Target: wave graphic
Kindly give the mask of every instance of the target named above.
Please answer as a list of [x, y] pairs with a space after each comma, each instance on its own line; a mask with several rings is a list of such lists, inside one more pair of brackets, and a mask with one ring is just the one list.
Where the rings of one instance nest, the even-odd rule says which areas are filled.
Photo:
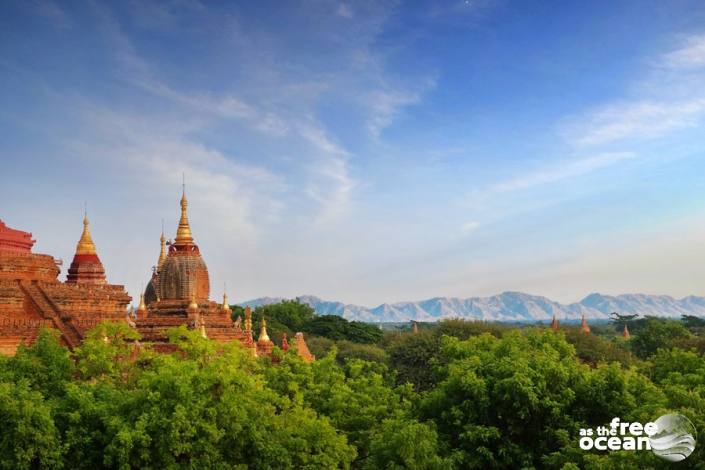
[[678, 462], [684, 460], [694, 451], [696, 443], [696, 430], [692, 423], [685, 417], [681, 415], [671, 414], [660, 416], [655, 422], [657, 428], [657, 432], [649, 438], [652, 450], [656, 455], [666, 460], [673, 462]]

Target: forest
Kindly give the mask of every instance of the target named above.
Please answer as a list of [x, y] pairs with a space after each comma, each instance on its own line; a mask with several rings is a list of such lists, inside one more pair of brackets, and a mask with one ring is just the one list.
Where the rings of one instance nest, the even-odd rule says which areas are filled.
[[[239, 344], [220, 345], [184, 328], [172, 330], [169, 339], [180, 347], [176, 354], [156, 354], [147, 347], [135, 348], [138, 334], [126, 324], [104, 323], [95, 328], [81, 346], [71, 352], [61, 346], [55, 330], [43, 330], [35, 345], [20, 348], [15, 356], [0, 359], [0, 468], [15, 469], [177, 468], [250, 469], [314, 468], [319, 469], [492, 469], [537, 468], [558, 469], [705, 468], [705, 445], [700, 444], [686, 461], [672, 465], [648, 451], [582, 451], [578, 444], [580, 428], [607, 425], [614, 417], [646, 423], [670, 411], [687, 416], [699, 431], [705, 428], [705, 321], [691, 316], [676, 320], [613, 314], [611, 323], [593, 326], [592, 335], [581, 335], [576, 326], [563, 326], [556, 332], [544, 325], [507, 326], [502, 324], [453, 320], [418, 325], [418, 331], [382, 331], [376, 326], [316, 314], [309, 306], [294, 300], [255, 308], [254, 320], [266, 317], [271, 337], [279, 344], [282, 333], [306, 332], [308, 346], [318, 358], [306, 364], [292, 351], [275, 350], [276, 361], [253, 357]], [[621, 336], [625, 323], [631, 332], [629, 340]], [[242, 312], [234, 305], [234, 318]]]

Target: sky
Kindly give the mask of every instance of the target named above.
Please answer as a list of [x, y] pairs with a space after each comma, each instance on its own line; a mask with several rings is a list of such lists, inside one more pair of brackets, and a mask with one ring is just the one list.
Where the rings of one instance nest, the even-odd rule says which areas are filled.
[[316, 295], [326, 299], [368, 305], [441, 296], [469, 297], [519, 291], [575, 302], [592, 292], [668, 294], [674, 296], [705, 295], [705, 3], [698, 1], [515, 2], [486, 0], [422, 2], [384, 1], [303, 1], [209, 2], [196, 0], [103, 2], [91, 1], [8, 0], [0, 3], [0, 218], [10, 226], [33, 232], [36, 251], [63, 259], [63, 280], [82, 229], [83, 210], [87, 206], [93, 237], [111, 283], [123, 284], [136, 299], [158, 258], [162, 222], [167, 238], [175, 237], [184, 176], [192, 231], [210, 271], [212, 299], [227, 291], [232, 302], [266, 296]]

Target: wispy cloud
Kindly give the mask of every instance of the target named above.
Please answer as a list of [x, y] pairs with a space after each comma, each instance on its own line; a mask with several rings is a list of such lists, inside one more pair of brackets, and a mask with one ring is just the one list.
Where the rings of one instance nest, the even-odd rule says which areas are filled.
[[533, 188], [534, 187], [544, 185], [587, 174], [602, 168], [604, 168], [634, 157], [634, 154], [630, 152], [614, 152], [610, 153], [605, 153], [580, 159], [562, 162], [544, 167], [537, 170], [531, 171], [521, 176], [500, 182], [490, 187], [489, 191], [493, 193], [501, 193]]
[[656, 65], [676, 69], [692, 69], [705, 66], [705, 35], [694, 35], [685, 39], [681, 47], [662, 56]]
[[[142, 58], [118, 23], [108, 10], [100, 8], [99, 13], [104, 25], [103, 29], [115, 47], [116, 60], [125, 68], [125, 79], [145, 91], [183, 107], [216, 123], [220, 120], [235, 120], [272, 138], [298, 137], [312, 148], [309, 163], [302, 166], [310, 169], [310, 181], [304, 184], [306, 194], [322, 206], [319, 214], [313, 218], [317, 221], [326, 220], [343, 213], [352, 191], [356, 185], [349, 172], [349, 160], [353, 155], [332, 138], [321, 122], [314, 117], [316, 101], [301, 102], [302, 92], [290, 94], [295, 88], [306, 88], [305, 84], [286, 83], [281, 85], [279, 81], [264, 89], [271, 110], [260, 104], [256, 105], [232, 94], [226, 93], [215, 95], [211, 93], [178, 91], [157, 75], [157, 71]], [[390, 106], [385, 112], [394, 112]]]
[[467, 200], [472, 208], [480, 208], [492, 203], [494, 199], [500, 196], [520, 191], [526, 191], [586, 175], [620, 163], [626, 160], [634, 158], [635, 154], [631, 152], [608, 152], [582, 158], [544, 163], [539, 167], [530, 169], [518, 176], [494, 183], [486, 187], [470, 191], [467, 196]]
[[660, 138], [674, 131], [700, 125], [705, 115], [705, 93], [701, 84], [705, 82], [705, 74], [699, 73], [698, 68], [705, 65], [705, 35], [694, 35], [684, 39], [679, 47], [658, 57], [651, 65], [644, 78], [637, 84], [636, 91], [631, 97], [600, 105], [581, 116], [573, 117], [565, 132], [570, 142], [579, 147], [589, 147], [628, 141], [644, 141]]
[[686, 101], [671, 102], [667, 101], [628, 101], [604, 106], [588, 116], [585, 123], [580, 125], [579, 135], [575, 139], [575, 143], [580, 146], [593, 146], [631, 139], [651, 139], [658, 138], [674, 130], [698, 125], [705, 110], [705, 98], [697, 98]]
[[403, 108], [420, 102], [420, 93], [397, 90], [377, 90], [369, 93], [370, 113], [368, 124], [368, 129], [373, 136], [379, 137], [382, 131], [391, 124]]

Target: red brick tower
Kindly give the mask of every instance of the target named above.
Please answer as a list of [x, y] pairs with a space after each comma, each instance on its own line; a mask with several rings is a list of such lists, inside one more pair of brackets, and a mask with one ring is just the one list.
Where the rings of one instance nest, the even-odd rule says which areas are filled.
[[580, 330], [580, 333], [586, 335], [590, 335], [591, 330], [586, 320], [584, 315], [583, 314], [582, 318]]
[[66, 282], [70, 284], [82, 284], [103, 285], [107, 283], [104, 268], [97, 254], [95, 245], [91, 237], [87, 215], [85, 215], [83, 222], [84, 228], [77, 246], [73, 260], [69, 268]]
[[559, 322], [554, 313], [550, 326], [553, 331], [558, 331], [559, 327]]

